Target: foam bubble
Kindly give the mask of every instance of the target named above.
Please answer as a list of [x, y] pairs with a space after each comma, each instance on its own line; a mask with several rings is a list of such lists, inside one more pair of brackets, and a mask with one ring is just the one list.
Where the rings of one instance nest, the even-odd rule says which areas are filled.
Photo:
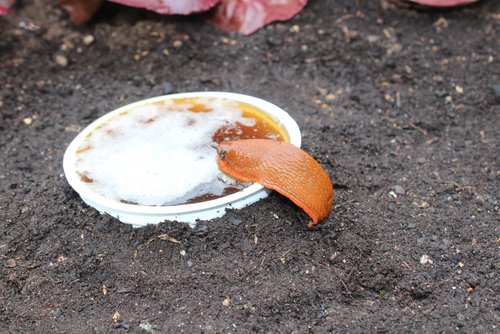
[[82, 143], [77, 154], [76, 171], [94, 181], [87, 185], [95, 192], [115, 200], [123, 200], [144, 205], [161, 205], [173, 201], [191, 191], [198, 185], [218, 179], [228, 180], [217, 168], [214, 150], [211, 146], [212, 138], [218, 129], [224, 126], [233, 126], [238, 122], [245, 126], [254, 126], [255, 119], [243, 117], [243, 112], [234, 101], [220, 99], [199, 98], [191, 100], [197, 104], [204, 104], [211, 112], [194, 112], [187, 110], [194, 105], [186, 103], [178, 103], [168, 100], [163, 103], [151, 104], [136, 108], [114, 117], [92, 132]]

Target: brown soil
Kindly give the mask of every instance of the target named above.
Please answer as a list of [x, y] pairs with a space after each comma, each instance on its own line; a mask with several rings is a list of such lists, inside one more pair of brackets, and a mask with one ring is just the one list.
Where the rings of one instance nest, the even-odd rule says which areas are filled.
[[[13, 15], [0, 18], [0, 255], [0, 328], [2, 332], [80, 333], [85, 332], [236, 332], [435, 333], [439, 332], [498, 333], [500, 324], [500, 158], [500, 1], [484, 0], [473, 6], [449, 11], [416, 11], [374, 1], [312, 1], [291, 21], [269, 25], [249, 37], [218, 30], [198, 16], [172, 17], [107, 3], [90, 24], [77, 28], [55, 1], [25, 1], [16, 4]], [[61, 162], [66, 147], [81, 129], [101, 115], [128, 103], [167, 93], [208, 90], [229, 91], [261, 97], [286, 109], [303, 129], [303, 149], [317, 159], [331, 177], [335, 188], [334, 209], [324, 223], [307, 229], [308, 215], [278, 193], [244, 209], [229, 211], [223, 218], [200, 222], [195, 229], [177, 221], [136, 229], [86, 206], [65, 180]], [[88, 34], [96, 39], [88, 46], [83, 40]], [[159, 238], [166, 233], [181, 244]]]

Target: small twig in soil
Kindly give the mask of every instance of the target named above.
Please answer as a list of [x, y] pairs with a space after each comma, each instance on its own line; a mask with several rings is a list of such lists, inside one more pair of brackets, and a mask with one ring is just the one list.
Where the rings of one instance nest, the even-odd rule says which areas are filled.
[[279, 260], [284, 259], [284, 258], [287, 254], [293, 250], [293, 247], [291, 248], [281, 256], [277, 259]]
[[382, 119], [387, 120], [394, 123], [397, 123], [397, 120], [388, 116], [381, 116]]
[[351, 200], [347, 201], [343, 203], [337, 205], [332, 209], [335, 210], [348, 204], [355, 202], [355, 200]]
[[424, 130], [421, 128], [417, 126], [411, 122], [407, 121], [409, 122], [404, 122], [409, 125], [415, 129], [416, 129], [425, 135], [429, 134]]
[[347, 277], [346, 280], [349, 281], [351, 276], [355, 270], [354, 268], [353, 268]]
[[454, 181], [444, 181], [434, 180], [435, 182], [445, 184], [452, 184], [458, 187], [462, 187], [459, 185]]
[[354, 17], [354, 14], [347, 14], [337, 19], [334, 23], [334, 25], [336, 25], [350, 18]]
[[182, 243], [177, 240], [171, 237], [166, 234], [162, 234], [164, 235], [159, 235], [158, 238], [165, 241], [169, 241], [175, 243], [180, 244]]
[[443, 184], [450, 184], [454, 185], [458, 188], [465, 189], [475, 190], [477, 189], [473, 186], [462, 186], [457, 183], [458, 182], [452, 181], [446, 181], [434, 180], [435, 182]]
[[436, 308], [434, 306], [422, 312], [423, 314], [427, 314], [434, 310]]
[[409, 264], [404, 261], [402, 262], [408, 269], [413, 270], [411, 266]]
[[341, 278], [340, 280], [344, 286], [346, 290], [346, 291], [350, 297], [351, 298], [353, 298], [350, 291], [349, 290], [345, 283]]
[[190, 296], [190, 293], [186, 294], [186, 295], [179, 298], [178, 299], [178, 300], [182, 300]]

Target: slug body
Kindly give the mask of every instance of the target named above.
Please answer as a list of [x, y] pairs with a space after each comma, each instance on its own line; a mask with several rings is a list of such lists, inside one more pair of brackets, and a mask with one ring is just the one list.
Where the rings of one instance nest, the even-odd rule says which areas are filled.
[[314, 220], [307, 225], [310, 227], [324, 220], [331, 210], [333, 199], [333, 188], [329, 177], [316, 160], [299, 148], [289, 143], [262, 139], [248, 139], [222, 143], [216, 146], [218, 154], [217, 163], [220, 170], [230, 177], [243, 182], [256, 182], [268, 188], [275, 190], [290, 199], [307, 213]]

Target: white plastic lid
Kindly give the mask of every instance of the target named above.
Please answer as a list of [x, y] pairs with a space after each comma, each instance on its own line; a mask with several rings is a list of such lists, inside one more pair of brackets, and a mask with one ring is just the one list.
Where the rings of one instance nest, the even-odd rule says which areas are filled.
[[81, 132], [71, 143], [65, 152], [63, 164], [64, 172], [69, 183], [87, 204], [95, 208], [102, 213], [107, 213], [125, 223], [129, 223], [136, 227], [152, 224], [156, 224], [168, 220], [174, 220], [189, 223], [193, 228], [198, 220], [208, 220], [223, 216], [226, 208], [240, 209], [265, 197], [272, 191], [256, 183], [236, 193], [212, 200], [198, 203], [169, 206], [149, 206], [124, 203], [107, 198], [91, 190], [76, 171], [76, 154], [82, 142], [87, 135], [102, 124], [117, 115], [129, 110], [142, 106], [172, 99], [179, 99], [203, 97], [226, 99], [244, 103], [254, 106], [272, 117], [281, 126], [286, 130], [291, 144], [300, 147], [301, 143], [301, 134], [297, 123], [283, 110], [275, 105], [261, 99], [241, 94], [218, 92], [193, 92], [168, 95], [148, 99], [124, 106], [109, 113], [96, 120]]

